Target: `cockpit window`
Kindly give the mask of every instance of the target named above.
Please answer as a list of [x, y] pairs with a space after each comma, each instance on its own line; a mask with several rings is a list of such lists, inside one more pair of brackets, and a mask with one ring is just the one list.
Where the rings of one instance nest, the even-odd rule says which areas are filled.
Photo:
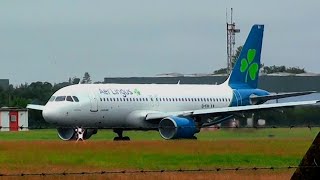
[[52, 97], [48, 100], [51, 102], [54, 101], [55, 97], [56, 96], [50, 96]]
[[71, 96], [67, 96], [66, 100], [72, 102], [73, 102], [73, 100]]
[[76, 96], [72, 96], [75, 102], [79, 102], [79, 100]]
[[57, 96], [55, 100], [56, 101], [65, 101], [66, 96]]

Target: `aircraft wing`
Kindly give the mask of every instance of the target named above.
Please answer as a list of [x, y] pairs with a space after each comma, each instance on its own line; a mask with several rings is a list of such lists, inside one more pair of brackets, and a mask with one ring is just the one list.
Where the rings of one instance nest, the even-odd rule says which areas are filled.
[[42, 111], [44, 107], [43, 105], [42, 105], [28, 104], [26, 108], [29, 109], [38, 110]]
[[290, 97], [300, 96], [309, 94], [316, 93], [316, 91], [304, 91], [302, 92], [296, 92], [282, 93], [272, 94], [264, 96], [258, 96], [250, 97], [251, 102], [253, 102], [255, 104], [260, 104], [265, 102], [269, 100], [285, 98]]
[[269, 109], [278, 108], [291, 107], [305, 105], [312, 105], [317, 103], [320, 102], [320, 100], [316, 100], [312, 101], [300, 101], [296, 102], [276, 103], [271, 104], [251, 105], [244, 106], [230, 107], [217, 108], [205, 109], [198, 110], [184, 111], [173, 112], [157, 113], [150, 113], [146, 115], [146, 120], [150, 120], [161, 119], [170, 116], [188, 116], [201, 115], [205, 115], [209, 114], [211, 115], [225, 113], [226, 113], [247, 112], [259, 110]]

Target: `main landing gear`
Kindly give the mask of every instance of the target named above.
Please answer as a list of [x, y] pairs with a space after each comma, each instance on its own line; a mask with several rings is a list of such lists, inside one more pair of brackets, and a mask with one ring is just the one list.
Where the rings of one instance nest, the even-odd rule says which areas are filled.
[[114, 141], [130, 141], [130, 138], [128, 136], [124, 136], [123, 138], [123, 130], [121, 129], [113, 129], [114, 132], [118, 134], [118, 137], [114, 137]]

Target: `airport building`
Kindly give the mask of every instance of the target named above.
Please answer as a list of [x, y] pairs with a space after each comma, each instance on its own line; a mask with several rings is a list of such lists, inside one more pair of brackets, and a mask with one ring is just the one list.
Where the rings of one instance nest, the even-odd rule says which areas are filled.
[[28, 129], [28, 112], [26, 108], [0, 108], [0, 131], [27, 131]]
[[0, 88], [3, 90], [7, 90], [9, 87], [9, 79], [0, 79]]

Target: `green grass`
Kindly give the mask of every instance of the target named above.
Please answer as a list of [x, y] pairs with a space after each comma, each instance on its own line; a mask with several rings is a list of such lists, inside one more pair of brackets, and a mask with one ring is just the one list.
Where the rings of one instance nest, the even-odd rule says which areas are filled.
[[[211, 131], [202, 131], [196, 135], [198, 138], [198, 140], [211, 141], [221, 140], [236, 139], [256, 139], [260, 138], [264, 139], [266, 138], [270, 139], [297, 138], [304, 138], [313, 139], [317, 133], [320, 129], [320, 128], [313, 128], [310, 130], [307, 128], [291, 128], [293, 129], [285, 128], [274, 128], [272, 129], [226, 129]], [[39, 140], [60, 140], [57, 135], [57, 131], [54, 129], [46, 129], [44, 130], [33, 130], [18, 132], [0, 132], [0, 141], [15, 141], [26, 140], [30, 141]], [[157, 131], [129, 131], [124, 133], [124, 135], [129, 136], [133, 140], [162, 140], [162, 139]], [[97, 134], [92, 136], [91, 140], [95, 141], [96, 140], [112, 140], [117, 135], [110, 130], [99, 130]]]
[[131, 137], [132, 141], [128, 142], [113, 142], [112, 140], [115, 135], [112, 131], [108, 130], [99, 131], [93, 138], [84, 142], [66, 142], [58, 139], [56, 130], [32, 130], [24, 132], [0, 132], [0, 170], [5, 169], [8, 171], [22, 170], [27, 171], [33, 171], [59, 169], [157, 169], [201, 168], [220, 167], [231, 167], [280, 166], [297, 166], [316, 135], [320, 129], [316, 128], [310, 130], [306, 128], [288, 129], [278, 129], [234, 129], [236, 130], [226, 129], [200, 132], [197, 136], [199, 140], [178, 140], [168, 141], [161, 139], [157, 131], [139, 132], [134, 131], [124, 133]]

